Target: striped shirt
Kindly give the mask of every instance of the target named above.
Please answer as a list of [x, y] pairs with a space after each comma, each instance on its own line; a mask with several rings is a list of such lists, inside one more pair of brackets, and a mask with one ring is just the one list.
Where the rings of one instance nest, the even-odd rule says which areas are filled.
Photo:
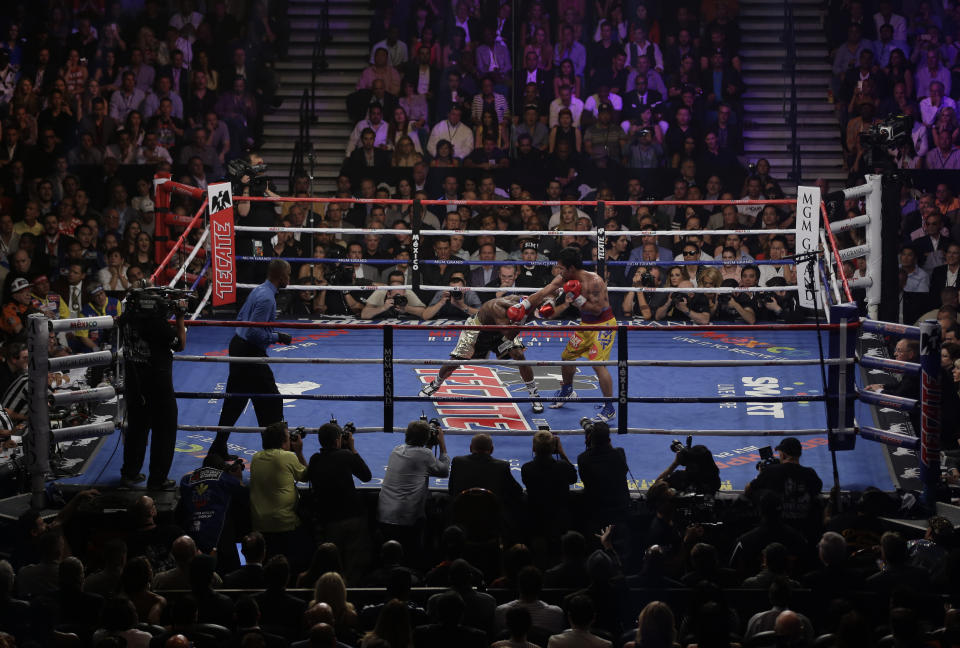
[[29, 374], [25, 372], [15, 377], [3, 395], [1, 404], [4, 411], [10, 411], [27, 417], [29, 409], [29, 396], [28, 392], [29, 378]]

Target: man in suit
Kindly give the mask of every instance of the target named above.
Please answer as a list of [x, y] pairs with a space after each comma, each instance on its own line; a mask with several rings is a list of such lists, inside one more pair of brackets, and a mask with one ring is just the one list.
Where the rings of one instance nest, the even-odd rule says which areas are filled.
[[224, 576], [224, 587], [230, 589], [258, 589], [264, 587], [264, 568], [263, 564], [266, 549], [263, 535], [258, 531], [252, 531], [243, 537], [240, 549], [247, 563]]
[[386, 149], [374, 147], [376, 135], [372, 128], [365, 128], [360, 135], [361, 146], [352, 151], [345, 165], [345, 172], [356, 174], [370, 174], [371, 170], [375, 173], [382, 173], [389, 169], [391, 160], [390, 154]]
[[430, 64], [431, 52], [430, 47], [424, 45], [419, 48], [412, 59], [404, 66], [403, 75], [403, 83], [411, 83], [416, 93], [427, 96], [428, 102], [432, 100], [438, 84], [439, 78], [437, 69]]
[[922, 268], [928, 273], [938, 266], [943, 265], [945, 261], [945, 253], [948, 247], [953, 241], [949, 236], [949, 232], [943, 223], [943, 217], [938, 210], [932, 209], [924, 218], [923, 234], [919, 236], [911, 235], [918, 259], [922, 259]]
[[539, 101], [544, 102], [552, 93], [552, 75], [539, 67], [539, 62], [537, 53], [533, 51], [528, 51], [525, 56], [523, 67], [515, 71], [514, 87], [519, 88], [523, 88], [529, 83], [535, 83], [537, 86]]
[[482, 432], [473, 436], [470, 446], [470, 454], [456, 457], [452, 461], [448, 490], [451, 496], [455, 497], [465, 490], [472, 488], [482, 488], [496, 494], [506, 509], [519, 503], [523, 493], [523, 489], [511, 474], [510, 464], [506, 461], [492, 457], [494, 446], [491, 436]]
[[[470, 286], [484, 286], [498, 278], [497, 271], [497, 267], [493, 265], [482, 265], [472, 270], [470, 276]], [[480, 246], [478, 252], [478, 257], [480, 261], [494, 261], [496, 258], [496, 247], [492, 244], [488, 243]]]
[[452, 107], [455, 105], [461, 106], [461, 110], [469, 111], [471, 98], [462, 86], [462, 78], [460, 73], [455, 70], [449, 70], [442, 86], [438, 89], [434, 100], [433, 115], [447, 115]]
[[623, 98], [623, 108], [622, 117], [626, 120], [632, 120], [639, 119], [642, 113], [648, 107], [654, 106], [662, 102], [663, 98], [659, 92], [648, 88], [648, 81], [646, 77], [642, 76], [636, 76], [635, 79], [634, 89], [627, 93]]
[[950, 242], [947, 246], [945, 256], [945, 264], [934, 267], [931, 273], [930, 280], [930, 295], [932, 299], [937, 299], [942, 289], [948, 286], [956, 288], [960, 288], [960, 243]]
[[[889, 395], [915, 399], [920, 398], [920, 384], [919, 377], [914, 374], [906, 373], [901, 375], [900, 380], [891, 385], [886, 385], [879, 383], [868, 384], [865, 389]], [[905, 338], [897, 342], [894, 352], [894, 359], [903, 362], [919, 362], [919, 342], [915, 340], [909, 340]]]
[[505, 290], [494, 292], [488, 292], [480, 293], [481, 302], [485, 302], [509, 294], [516, 284], [517, 272], [516, 266], [510, 265], [499, 266], [497, 276], [486, 284], [485, 287], [505, 288]]

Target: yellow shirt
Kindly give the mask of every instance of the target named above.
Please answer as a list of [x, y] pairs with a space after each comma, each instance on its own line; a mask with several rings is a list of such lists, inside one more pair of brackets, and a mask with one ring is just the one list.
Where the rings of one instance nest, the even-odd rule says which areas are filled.
[[252, 523], [254, 529], [263, 532], [285, 532], [299, 527], [300, 521], [296, 513], [297, 497], [296, 482], [306, 479], [307, 467], [301, 464], [293, 452], [277, 448], [259, 451], [253, 456], [250, 467], [250, 492]]
[[14, 234], [21, 235], [27, 232], [39, 237], [44, 232], [43, 226], [38, 220], [31, 228], [25, 221], [21, 221], [14, 224]]

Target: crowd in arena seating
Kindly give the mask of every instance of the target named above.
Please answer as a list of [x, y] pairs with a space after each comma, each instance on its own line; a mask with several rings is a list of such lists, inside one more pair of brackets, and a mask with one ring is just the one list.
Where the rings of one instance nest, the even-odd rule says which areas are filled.
[[846, 165], [854, 175], [867, 170], [860, 134], [889, 116], [906, 115], [913, 119], [911, 136], [904, 144], [889, 151], [899, 169], [960, 170], [960, 129], [957, 121], [956, 100], [960, 95], [957, 79], [960, 72], [960, 15], [956, 3], [916, 2], [895, 3], [891, 0], [869, 3], [853, 0], [830, 3], [828, 36], [833, 63], [830, 91], [841, 123]]
[[[803, 453], [818, 444], [785, 437], [777, 445], [779, 459], [764, 460], [742, 497], [717, 496], [721, 476], [710, 449], [697, 445], [682, 449], [639, 501], [632, 501], [624, 453], [612, 443], [606, 423], [594, 425], [586, 434], [586, 448], [573, 457], [556, 436], [544, 430], [533, 435], [531, 457], [517, 473], [496, 457], [494, 441], [483, 433], [473, 437], [468, 455], [448, 457], [443, 435], [415, 420], [391, 455], [380, 492], [357, 490], [353, 478], [368, 483], [372, 474], [351, 435], [332, 422], [319, 428], [321, 449], [308, 459], [284, 423], [268, 426], [246, 482], [243, 465], [209, 454], [202, 466], [182, 478], [178, 508], [161, 510], [149, 495], [131, 496], [125, 516], [104, 517], [95, 491], [78, 492], [52, 521], [29, 510], [7, 536], [9, 560], [0, 560], [0, 646], [180, 647], [271, 646], [539, 647], [814, 646], [859, 647], [956, 645], [957, 539], [952, 524], [943, 517], [929, 518], [925, 535], [888, 531], [880, 518], [901, 511], [901, 500], [875, 489], [821, 500], [821, 476], [803, 464]], [[428, 476], [448, 477], [449, 492], [431, 494], [426, 487]], [[298, 499], [294, 485], [298, 478], [310, 483]], [[583, 491], [568, 490], [579, 479]]]

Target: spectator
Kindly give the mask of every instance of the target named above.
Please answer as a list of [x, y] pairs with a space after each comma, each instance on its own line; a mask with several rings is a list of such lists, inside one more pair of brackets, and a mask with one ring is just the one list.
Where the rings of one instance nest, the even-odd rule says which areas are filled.
[[372, 63], [364, 70], [356, 86], [357, 90], [372, 89], [374, 80], [381, 80], [384, 84], [384, 90], [391, 95], [396, 96], [400, 93], [400, 76], [396, 69], [389, 62], [389, 51], [381, 46], [374, 51]]
[[547, 648], [571, 648], [575, 647], [604, 648], [609, 648], [613, 644], [608, 640], [591, 633], [590, 629], [596, 617], [593, 601], [587, 595], [576, 595], [569, 600], [567, 612], [570, 627], [561, 633], [550, 636]]
[[230, 589], [257, 589], [265, 587], [265, 576], [266, 572], [263, 564], [266, 552], [266, 547], [264, 537], [260, 532], [252, 531], [244, 536], [240, 544], [240, 551], [243, 555], [245, 564], [226, 574], [223, 579], [224, 587]]
[[946, 94], [944, 84], [939, 81], [932, 81], [928, 87], [929, 91], [919, 104], [920, 121], [928, 128], [933, 127], [940, 113], [944, 109], [951, 109], [956, 110], [956, 102]]
[[927, 153], [925, 158], [926, 168], [934, 170], [960, 170], [960, 147], [953, 144], [953, 137], [951, 132], [945, 128], [934, 129], [934, 138], [935, 148], [933, 148]]
[[[900, 379], [891, 385], [876, 383], [865, 385], [867, 390], [908, 398], [916, 399], [920, 398], [920, 385], [918, 376], [909, 373], [899, 374]], [[919, 343], [915, 340], [904, 339], [897, 341], [894, 352], [894, 359], [903, 362], [919, 363]]]
[[586, 434], [587, 449], [577, 457], [577, 464], [580, 477], [584, 485], [584, 492], [594, 526], [601, 526], [621, 520], [628, 510], [630, 500], [626, 479], [627, 467], [624, 450], [611, 446], [609, 426], [604, 422], [596, 422]]
[[872, 591], [888, 594], [895, 588], [907, 588], [916, 593], [929, 592], [931, 585], [929, 575], [924, 569], [908, 564], [907, 542], [899, 533], [888, 531], [883, 534], [880, 541], [880, 545], [882, 565], [880, 571], [867, 578], [864, 582], [865, 587]]
[[451, 106], [446, 120], [437, 123], [431, 131], [427, 145], [427, 152], [432, 156], [437, 155], [437, 145], [439, 141], [444, 140], [449, 141], [453, 148], [453, 157], [461, 160], [468, 156], [473, 149], [474, 140], [472, 129], [461, 122], [461, 108], [456, 104]]
[[448, 591], [439, 596], [436, 605], [438, 623], [421, 626], [414, 629], [414, 645], [420, 648], [441, 648], [454, 645], [466, 648], [484, 648], [488, 645], [484, 632], [467, 626], [462, 623], [466, 606], [462, 597], [454, 591]]
[[264, 626], [274, 628], [283, 629], [283, 634], [289, 641], [298, 636], [307, 606], [306, 602], [301, 598], [288, 593], [286, 588], [290, 578], [290, 565], [285, 555], [275, 555], [267, 561], [264, 567], [264, 577], [263, 582], [265, 590], [253, 596], [261, 612], [260, 621]]

